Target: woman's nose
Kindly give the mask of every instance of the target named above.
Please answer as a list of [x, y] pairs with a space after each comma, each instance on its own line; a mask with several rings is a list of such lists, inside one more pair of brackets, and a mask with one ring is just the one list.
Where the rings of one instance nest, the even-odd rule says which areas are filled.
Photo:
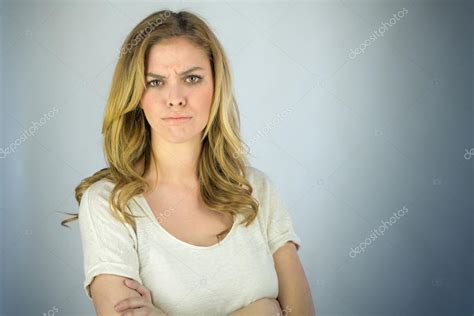
[[180, 87], [176, 86], [174, 86], [170, 88], [168, 99], [168, 103], [167, 101], [168, 106], [174, 106], [176, 105], [183, 106], [186, 104], [185, 99], [184, 93]]
[[180, 101], [182, 100], [178, 101], [169, 101], [168, 105], [170, 106], [174, 106], [176, 104], [180, 106], [183, 106], [184, 105], [184, 101]]

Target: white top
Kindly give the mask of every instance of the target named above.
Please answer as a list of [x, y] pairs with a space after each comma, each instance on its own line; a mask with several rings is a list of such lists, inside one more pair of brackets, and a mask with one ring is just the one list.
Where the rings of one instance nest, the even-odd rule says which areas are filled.
[[127, 277], [136, 280], [151, 290], [154, 304], [169, 315], [227, 315], [263, 297], [278, 298], [278, 281], [272, 254], [289, 240], [293, 241], [299, 250], [302, 242], [295, 232], [291, 218], [272, 180], [262, 171], [254, 167], [247, 166], [247, 177], [254, 190], [252, 194], [260, 203], [259, 211], [256, 219], [247, 227], [239, 224], [243, 217], [238, 215], [231, 230], [222, 241], [209, 247], [192, 245], [176, 238], [162, 227], [142, 194], [136, 196], [129, 201], [128, 205], [132, 214], [144, 216], [136, 219], [137, 233], [130, 225], [121, 223], [109, 213], [108, 197], [114, 185], [109, 179], [103, 179], [93, 184], [84, 192], [79, 209], [79, 219], [84, 261], [85, 280], [83, 288], [91, 301], [89, 286], [94, 277], [100, 274], [112, 274]]

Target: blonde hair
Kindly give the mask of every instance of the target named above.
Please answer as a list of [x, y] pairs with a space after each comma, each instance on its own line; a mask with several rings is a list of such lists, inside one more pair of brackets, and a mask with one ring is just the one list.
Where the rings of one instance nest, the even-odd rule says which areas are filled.
[[[185, 37], [206, 51], [211, 65], [214, 80], [214, 92], [208, 122], [202, 134], [198, 170], [200, 195], [209, 209], [219, 212], [231, 214], [234, 220], [236, 214], [243, 214], [244, 219], [241, 223], [250, 225], [257, 216], [259, 203], [252, 195], [253, 189], [246, 177], [246, 166], [248, 162], [244, 143], [241, 139], [239, 111], [232, 89], [232, 83], [229, 64], [221, 44], [201, 17], [186, 11], [175, 12], [167, 10], [161, 10], [150, 15], [141, 21], [128, 35], [122, 46], [114, 72], [110, 91], [105, 110], [102, 128], [104, 140], [103, 149], [108, 167], [100, 170], [82, 180], [75, 190], [75, 197], [79, 205], [85, 189], [105, 177], [115, 184], [109, 198], [113, 216], [123, 222], [131, 225], [136, 230], [134, 216], [125, 211], [128, 202], [133, 196], [143, 193], [148, 186], [143, 176], [150, 167], [150, 160], [152, 159], [150, 126], [139, 106], [139, 102], [145, 89], [145, 69], [150, 48], [164, 39], [176, 37]], [[144, 159], [144, 172], [140, 175], [133, 167]], [[79, 218], [78, 213], [66, 213], [73, 216], [62, 221], [62, 225]], [[217, 235], [218, 239], [230, 230], [230, 228]]]

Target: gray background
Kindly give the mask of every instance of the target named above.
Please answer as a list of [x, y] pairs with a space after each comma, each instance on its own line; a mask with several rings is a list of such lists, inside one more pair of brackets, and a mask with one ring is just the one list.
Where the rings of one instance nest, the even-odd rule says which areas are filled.
[[[151, 12], [164, 8], [192, 10], [205, 18], [223, 43], [230, 60], [235, 83], [234, 89], [242, 114], [242, 134], [252, 150], [251, 163], [274, 179], [289, 207], [296, 231], [302, 239], [300, 256], [310, 283], [318, 315], [473, 315], [473, 161], [469, 151], [473, 147], [473, 28], [474, 6], [472, 1], [374, 1], [184, 2], [134, 2], [97, 0], [93, 1], [3, 1], [0, 8], [1, 30], [0, 52], [1, 110], [0, 147], [16, 149], [0, 159], [1, 261], [1, 315], [92, 315], [94, 310], [83, 291], [82, 255], [77, 220], [69, 231], [58, 224], [64, 212], [77, 212], [73, 189], [79, 181], [104, 166], [100, 130], [103, 111], [119, 47], [132, 27]], [[409, 210], [353, 259], [349, 253], [403, 205]], [[354, 59], [350, 54], [403, 7], [409, 11]], [[21, 134], [54, 108], [58, 110], [33, 135], [21, 141]]]

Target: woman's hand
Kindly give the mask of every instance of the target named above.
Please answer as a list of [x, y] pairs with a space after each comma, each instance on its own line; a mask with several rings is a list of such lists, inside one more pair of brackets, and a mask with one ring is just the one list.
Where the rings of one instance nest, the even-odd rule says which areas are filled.
[[282, 311], [278, 300], [271, 298], [262, 298], [230, 314], [229, 316], [248, 316], [252, 315], [271, 316], [282, 316]]
[[151, 291], [147, 288], [134, 280], [127, 279], [123, 282], [126, 286], [137, 291], [142, 297], [132, 297], [125, 299], [121, 301], [114, 307], [117, 312], [122, 314], [121, 316], [163, 316], [167, 315], [161, 310], [153, 305]]

